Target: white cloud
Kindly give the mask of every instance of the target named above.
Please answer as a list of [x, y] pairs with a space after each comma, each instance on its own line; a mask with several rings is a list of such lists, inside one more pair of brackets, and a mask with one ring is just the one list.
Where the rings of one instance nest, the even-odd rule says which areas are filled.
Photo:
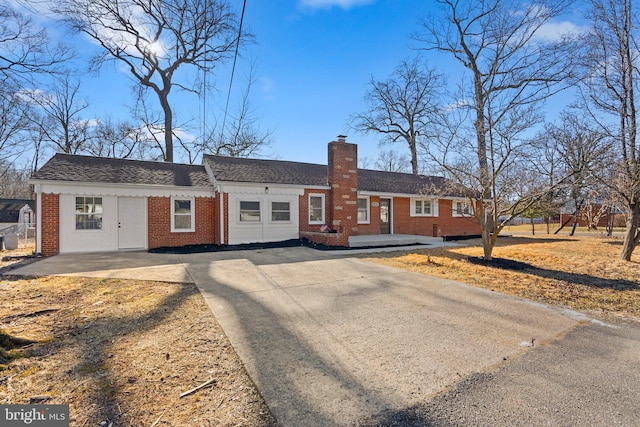
[[559, 22], [549, 22], [541, 26], [537, 32], [535, 38], [547, 41], [559, 41], [563, 35], [569, 35], [567, 34], [575, 35], [584, 31], [583, 28], [569, 21], [561, 21]]
[[376, 0], [300, 0], [300, 4], [305, 7], [317, 9], [327, 9], [336, 6], [346, 10], [353, 7], [372, 4]]

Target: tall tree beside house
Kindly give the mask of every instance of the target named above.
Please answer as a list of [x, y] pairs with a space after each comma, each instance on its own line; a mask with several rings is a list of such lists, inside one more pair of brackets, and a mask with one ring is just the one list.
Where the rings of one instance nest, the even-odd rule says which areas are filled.
[[614, 176], [609, 182], [610, 187], [624, 203], [627, 212], [626, 229], [621, 255], [621, 259], [629, 261], [634, 250], [640, 241], [640, 147], [638, 143], [638, 115], [637, 108], [640, 79], [640, 61], [638, 57], [638, 48], [640, 25], [632, 0], [591, 0], [592, 7], [589, 15], [592, 22], [590, 34], [585, 38], [586, 46], [582, 59], [587, 67], [587, 74], [583, 82], [585, 105], [606, 135], [614, 141], [615, 151], [619, 154], [614, 163]]
[[530, 142], [526, 137], [528, 130], [539, 124], [542, 118], [538, 111], [539, 105], [550, 96], [563, 88], [570, 71], [570, 63], [566, 60], [569, 43], [566, 37], [551, 38], [542, 36], [542, 29], [563, 11], [568, 1], [543, 0], [532, 3], [524, 3], [514, 0], [436, 0], [440, 7], [440, 13], [422, 21], [421, 32], [414, 37], [423, 49], [441, 52], [456, 60], [464, 70], [458, 99], [450, 105], [468, 111], [472, 138], [453, 133], [451, 138], [445, 136], [439, 150], [432, 151], [432, 160], [440, 163], [443, 168], [466, 185], [471, 185], [481, 200], [475, 213], [481, 227], [484, 258], [490, 261], [498, 233], [512, 214], [529, 208], [530, 195], [514, 200], [509, 192], [500, 190], [503, 185], [509, 186], [509, 177], [515, 163], [526, 155]]
[[367, 111], [353, 115], [350, 120], [352, 129], [363, 134], [377, 134], [382, 137], [381, 143], [385, 144], [406, 143], [411, 156], [411, 168], [413, 174], [420, 174], [418, 150], [418, 142], [420, 138], [428, 140], [435, 132], [435, 125], [440, 110], [445, 84], [444, 76], [428, 66], [420, 56], [410, 60], [403, 60], [387, 80], [378, 80], [372, 77], [368, 85], [365, 97], [368, 107]]
[[156, 95], [164, 115], [163, 125], [164, 141], [163, 153], [165, 161], [172, 162], [174, 158], [174, 114], [169, 97], [173, 87], [196, 92], [196, 86], [186, 81], [177, 72], [190, 66], [204, 73], [210, 73], [233, 54], [239, 40], [245, 40], [247, 35], [239, 35], [239, 23], [229, 4], [223, 0], [122, 0], [115, 2], [111, 0], [61, 0], [56, 9], [76, 31], [86, 34], [103, 48], [103, 53], [94, 59], [93, 64], [96, 68], [109, 61], [120, 62], [124, 64], [136, 82]]

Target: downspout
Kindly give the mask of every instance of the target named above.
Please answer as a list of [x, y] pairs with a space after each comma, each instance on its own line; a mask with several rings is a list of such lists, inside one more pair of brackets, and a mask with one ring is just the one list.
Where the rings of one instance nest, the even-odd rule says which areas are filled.
[[224, 207], [224, 197], [223, 188], [220, 184], [218, 187], [218, 192], [220, 196], [220, 245], [223, 245], [225, 240], [224, 221], [225, 216]]
[[37, 203], [36, 208], [36, 254], [42, 254], [42, 195], [41, 184], [35, 184], [34, 188], [36, 195], [36, 199]]

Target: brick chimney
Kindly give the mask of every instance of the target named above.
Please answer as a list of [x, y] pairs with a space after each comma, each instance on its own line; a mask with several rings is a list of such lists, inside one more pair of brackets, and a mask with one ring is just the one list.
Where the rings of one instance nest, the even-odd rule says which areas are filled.
[[329, 199], [330, 226], [339, 232], [344, 233], [346, 237], [357, 232], [357, 215], [358, 211], [357, 202], [357, 186], [358, 182], [357, 167], [357, 144], [346, 143], [346, 136], [340, 134], [335, 141], [328, 143], [328, 179], [331, 190], [330, 201]]

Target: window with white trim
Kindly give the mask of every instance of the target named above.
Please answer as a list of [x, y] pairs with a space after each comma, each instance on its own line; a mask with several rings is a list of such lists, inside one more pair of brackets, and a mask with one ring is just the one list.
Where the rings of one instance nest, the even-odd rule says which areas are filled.
[[260, 201], [239, 201], [239, 218], [240, 222], [261, 222], [261, 212]]
[[458, 217], [466, 216], [470, 216], [473, 215], [473, 210], [469, 202], [470, 201], [454, 201], [453, 204], [453, 210], [452, 215]]
[[431, 199], [411, 199], [411, 216], [428, 216], [433, 217], [438, 216], [438, 205], [437, 200]]
[[171, 206], [171, 224], [172, 232], [191, 232], [195, 231], [195, 200], [191, 197], [172, 197]]
[[290, 222], [291, 218], [290, 202], [275, 201], [271, 201], [271, 222]]
[[325, 224], [325, 211], [324, 207], [325, 203], [325, 196], [322, 194], [309, 194], [309, 224]]
[[369, 197], [358, 197], [358, 210], [357, 219], [358, 223], [363, 223], [367, 224], [370, 223], [369, 202]]
[[75, 221], [76, 225], [76, 230], [101, 230], [102, 228], [103, 209], [102, 198], [100, 197], [76, 197]]

